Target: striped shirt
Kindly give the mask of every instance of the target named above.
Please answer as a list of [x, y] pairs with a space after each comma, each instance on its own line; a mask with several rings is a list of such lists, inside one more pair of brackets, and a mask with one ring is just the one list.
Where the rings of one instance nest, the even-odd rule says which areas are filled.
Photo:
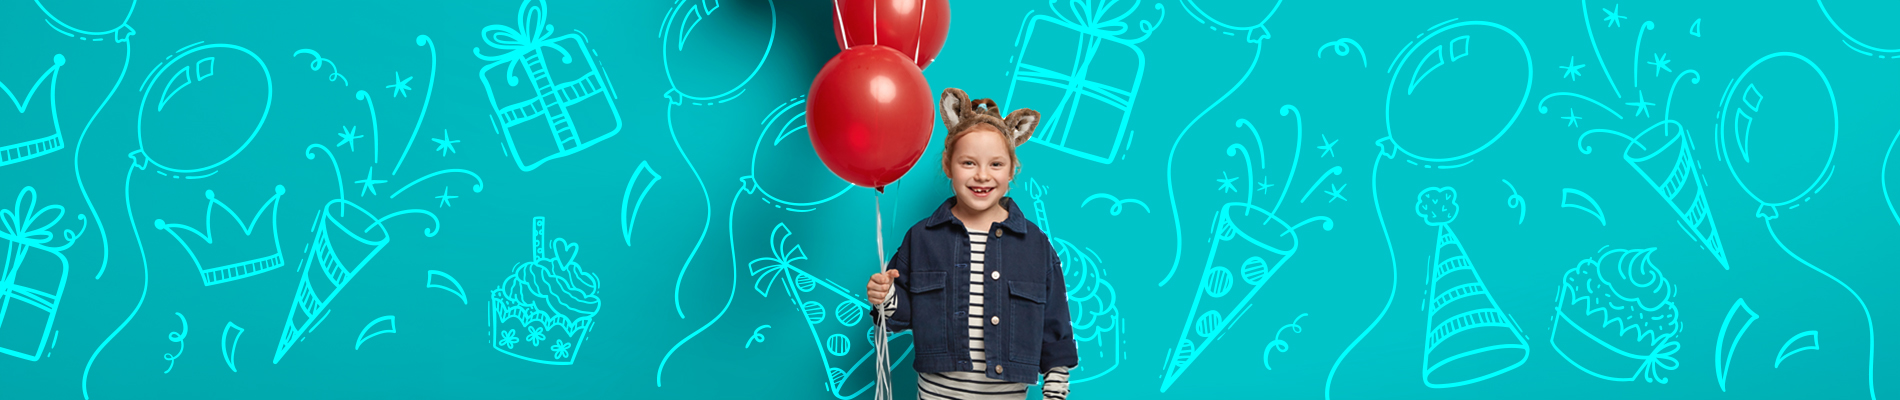
[[[985, 309], [983, 301], [985, 276], [984, 259], [988, 236], [986, 231], [969, 230], [971, 270], [968, 315], [968, 332], [973, 370], [938, 373], [919, 373], [918, 399], [1022, 399], [1027, 396], [1027, 384], [989, 378], [983, 371], [987, 369], [987, 351], [984, 340]], [[1065, 399], [1068, 394], [1068, 367], [1056, 367], [1044, 373], [1043, 399]], [[895, 312], [895, 301], [890, 301], [883, 312], [887, 318]]]

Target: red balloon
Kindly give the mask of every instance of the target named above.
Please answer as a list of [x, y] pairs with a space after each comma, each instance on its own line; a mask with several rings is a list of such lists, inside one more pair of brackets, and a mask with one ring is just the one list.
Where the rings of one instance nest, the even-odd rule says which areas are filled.
[[931, 88], [912, 60], [895, 50], [884, 46], [865, 45], [849, 48], [833, 57], [817, 74], [810, 89], [806, 119], [809, 136], [817, 155], [834, 174], [853, 184], [880, 189], [903, 176], [920, 158], [930, 141], [935, 116]]
[[950, 21], [949, 0], [834, 0], [834, 35], [841, 49], [873, 44], [890, 47], [912, 59], [920, 70], [927, 67], [936, 58], [946, 39]]

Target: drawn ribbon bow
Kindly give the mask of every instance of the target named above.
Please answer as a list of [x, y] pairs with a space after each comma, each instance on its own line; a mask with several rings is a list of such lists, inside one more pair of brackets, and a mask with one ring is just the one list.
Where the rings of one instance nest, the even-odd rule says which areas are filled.
[[[64, 206], [52, 205], [41, 208], [37, 207], [37, 191], [31, 187], [26, 187], [20, 192], [12, 209], [0, 210], [0, 238], [22, 245], [42, 247], [53, 239], [49, 229], [63, 219], [65, 212]], [[48, 249], [54, 252], [61, 252], [72, 245], [71, 241], [79, 235], [68, 229], [62, 237], [68, 242], [63, 246]], [[13, 258], [23, 257], [25, 253], [14, 253]], [[85, 217], [80, 214], [79, 219], [84, 222]]]
[[1679, 362], [1673, 356], [1680, 348], [1679, 342], [1670, 341], [1657, 348], [1648, 357], [1643, 357], [1644, 362], [1637, 372], [1643, 375], [1646, 382], [1668, 383], [1668, 379], [1659, 375], [1658, 369], [1675, 370], [1679, 367]]
[[[1138, 5], [1131, 5], [1117, 15], [1110, 10], [1122, 0], [1068, 0], [1068, 13], [1057, 12], [1055, 16], [1070, 25], [1093, 31], [1100, 36], [1115, 37], [1128, 32], [1130, 26], [1124, 21], [1138, 9]], [[1141, 24], [1142, 37], [1132, 40], [1136, 42], [1144, 41], [1158, 24], [1143, 20]], [[1059, 9], [1055, 3], [1059, 0], [1050, 0], [1051, 9]], [[1155, 8], [1164, 12], [1158, 3]]]
[[485, 61], [506, 61], [510, 64], [507, 69], [507, 83], [511, 86], [518, 85], [518, 78], [514, 75], [515, 68], [530, 52], [543, 47], [551, 48], [562, 53], [562, 64], [572, 63], [572, 56], [567, 50], [555, 44], [550, 40], [553, 35], [553, 26], [546, 24], [547, 5], [544, 0], [524, 0], [518, 11], [516, 26], [490, 25], [483, 28], [482, 39], [485, 45], [506, 52], [492, 57], [482, 53], [480, 48], [473, 48], [474, 55]]

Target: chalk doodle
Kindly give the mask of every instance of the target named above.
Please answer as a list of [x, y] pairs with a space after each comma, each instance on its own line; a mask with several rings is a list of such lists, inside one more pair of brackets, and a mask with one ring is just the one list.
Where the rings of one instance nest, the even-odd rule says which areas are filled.
[[[1065, 12], [1052, 1], [1053, 15], [1025, 15], [1013, 45], [1019, 48], [1003, 109], [1028, 107], [1040, 110], [1045, 114], [1037, 132], [1030, 140], [1083, 159], [1105, 164], [1121, 159], [1130, 144], [1129, 124], [1139, 97], [1147, 62], [1146, 55], [1138, 45], [1148, 40], [1165, 18], [1165, 9], [1159, 2], [1153, 5], [1156, 15], [1153, 22], [1144, 19], [1138, 22], [1139, 36], [1125, 37], [1131, 27], [1126, 20], [1141, 8], [1139, 1], [1131, 1], [1125, 10], [1115, 8], [1117, 0], [1076, 0]], [[1116, 69], [1132, 63], [1132, 74]], [[1051, 34], [1037, 36], [1039, 28]]]
[[[285, 264], [277, 231], [278, 204], [285, 192], [283, 185], [276, 185], [272, 194], [248, 220], [217, 197], [214, 191], [208, 189], [204, 195], [208, 202], [202, 230], [183, 224], [169, 223], [161, 219], [155, 221], [157, 228], [171, 234], [184, 248], [196, 266], [205, 287], [252, 277], [277, 269]], [[220, 239], [218, 232], [225, 232]]]
[[341, 80], [345, 87], [349, 85], [348, 78], [341, 74], [339, 69], [333, 61], [323, 57], [320, 53], [312, 49], [299, 49], [293, 53], [293, 57], [305, 55], [309, 55], [313, 58], [309, 65], [310, 71], [320, 71], [326, 64], [332, 71], [327, 77], [328, 80], [333, 82]]
[[70, 271], [70, 264], [65, 251], [71, 248], [89, 226], [86, 215], [80, 213], [75, 219], [80, 225], [77, 231], [67, 228], [57, 237], [65, 243], [53, 245], [55, 227], [61, 226], [67, 208], [57, 204], [41, 206], [36, 188], [29, 186], [21, 189], [11, 208], [0, 209], [0, 240], [6, 243], [5, 259], [0, 261], [0, 353], [29, 361], [40, 360], [49, 346], [49, 337], [55, 337], [53, 328], [65, 291]]
[[[1750, 326], [1759, 318], [1758, 314], [1747, 305], [1744, 299], [1738, 298], [1731, 307], [1724, 318], [1720, 328], [1717, 332], [1714, 370], [1719, 387], [1725, 392], [1728, 374], [1737, 347]], [[1745, 313], [1739, 315], [1746, 315], [1739, 325], [1734, 325], [1738, 312]]]
[[[773, 49], [779, 24], [775, 0], [764, 0], [763, 9], [755, 2], [737, 4], [687, 0], [677, 0], [668, 10], [656, 35], [660, 40], [660, 58], [670, 88], [663, 94], [668, 100], [666, 113], [668, 134], [699, 191], [699, 197], [707, 211], [694, 243], [680, 267], [675, 281], [673, 303], [678, 318], [687, 319], [681, 296], [686, 275], [711, 229], [713, 205], [704, 180], [680, 141], [682, 126], [675, 115], [684, 106], [716, 106], [735, 99], [745, 92], [745, 88], [762, 70]], [[673, 345], [661, 359], [655, 374], [655, 387], [663, 387], [665, 367], [680, 348], [724, 317], [737, 293], [738, 272], [735, 254], [729, 291], [718, 313]], [[701, 31], [723, 33], [716, 35], [698, 35], [699, 40], [688, 40]]]
[[[644, 204], [647, 196], [651, 191], [656, 183], [663, 178], [647, 162], [642, 161], [636, 168], [627, 185], [622, 197], [620, 220], [623, 239], [628, 246], [633, 246], [633, 235], [639, 212]], [[638, 188], [638, 195], [636, 196], [636, 188]]]
[[[1810, 350], [1820, 350], [1819, 337], [1819, 332], [1810, 330], [1803, 332], [1792, 337], [1786, 341], [1779, 351], [1776, 357], [1774, 367], [1779, 368], [1784, 360], [1797, 353]], [[1801, 345], [1796, 347], [1797, 343]], [[1792, 346], [1793, 350], [1789, 350]]]
[[[56, 116], [51, 104], [54, 96], [54, 83], [58, 72], [66, 63], [65, 56], [56, 53], [51, 59], [50, 65], [23, 94], [17, 94], [3, 82], [0, 82], [0, 92], [5, 94], [16, 112], [23, 114], [27, 113], [29, 106], [35, 103], [34, 99], [41, 98], [38, 94], [42, 88], [46, 89], [45, 103], [50, 103], [44, 107], [50, 116]], [[51, 154], [65, 148], [64, 140], [55, 123], [54, 128], [45, 132], [46, 136], [22, 140], [17, 142], [0, 145], [0, 166], [9, 165]]]
[[1449, 225], [1459, 214], [1456, 189], [1449, 187], [1431, 187], [1420, 191], [1413, 211], [1429, 225], [1437, 228], [1435, 250], [1426, 274], [1430, 296], [1428, 300], [1422, 375], [1427, 388], [1452, 388], [1480, 382], [1513, 370], [1522, 365], [1529, 355], [1527, 339], [1518, 323], [1502, 310], [1479, 275], [1467, 248]]
[[[807, 259], [802, 247], [790, 242], [791, 230], [782, 223], [775, 225], [770, 237], [771, 255], [754, 259], [748, 262], [749, 274], [755, 277], [754, 290], [762, 296], [769, 298], [773, 287], [781, 285], [791, 304], [801, 312], [818, 350], [820, 359], [827, 376], [825, 388], [835, 397], [841, 399], [857, 398], [876, 383], [867, 381], [860, 385], [847, 385], [853, 376], [861, 378], [876, 367], [865, 364], [876, 356], [871, 347], [875, 344], [868, 339], [863, 347], [852, 346], [852, 340], [840, 334], [833, 334], [827, 337], [823, 333], [853, 327], [864, 320], [864, 316], [873, 308], [865, 301], [834, 282], [818, 277], [792, 264]], [[807, 296], [827, 298], [838, 303], [832, 312], [833, 318], [826, 318], [827, 307], [816, 300], [806, 300]], [[892, 359], [893, 364], [909, 356], [912, 350], [908, 349]], [[907, 332], [892, 334], [893, 338], [911, 333]], [[835, 320], [838, 325], [828, 325], [827, 320]], [[763, 341], [755, 329], [754, 337]]]
[[[200, 179], [216, 175], [219, 168], [245, 151], [253, 143], [268, 117], [274, 94], [274, 85], [267, 65], [251, 50], [235, 45], [197, 42], [179, 49], [153, 68], [140, 84], [141, 97], [136, 124], [138, 149], [127, 155], [131, 160], [124, 183], [127, 218], [133, 229], [134, 242], [141, 252], [141, 293], [132, 311], [100, 344], [89, 359], [81, 381], [82, 397], [90, 398], [89, 378], [98, 356], [139, 313], [149, 293], [151, 259], [145, 256], [146, 245], [140, 232], [143, 225], [133, 209], [135, 193], [131, 188], [136, 172], [146, 171], [167, 179]], [[202, 127], [208, 115], [215, 115], [231, 129], [206, 129]], [[219, 104], [224, 100], [247, 106]]]
[[[535, 217], [533, 224], [533, 260], [515, 264], [511, 274], [491, 293], [487, 315], [491, 347], [498, 351], [520, 359], [547, 365], [571, 365], [576, 360], [581, 347], [595, 327], [595, 317], [600, 310], [602, 301], [597, 294], [600, 283], [598, 275], [586, 271], [577, 261], [580, 245], [562, 238], [547, 240], [545, 217]], [[508, 336], [515, 331], [528, 331], [528, 347], [515, 347]], [[548, 338], [556, 342], [544, 350], [537, 349]]]
[[226, 326], [224, 327], [220, 341], [223, 359], [229, 369], [233, 372], [237, 372], [234, 356], [236, 348], [245, 329], [232, 322], [227, 322]]
[[[494, 116], [504, 136], [509, 153], [522, 171], [531, 171], [549, 161], [573, 155], [617, 134], [623, 124], [605, 73], [595, 61], [596, 54], [588, 48], [586, 37], [577, 31], [556, 37], [553, 26], [546, 23], [549, 9], [545, 0], [524, 0], [518, 9], [516, 26], [490, 25], [481, 29], [484, 45], [503, 52], [497, 55], [484, 54], [479, 47], [474, 49], [474, 56], [488, 63], [478, 71]], [[524, 87], [516, 74], [525, 75], [530, 84]], [[559, 63], [551, 63], [548, 56], [559, 52]]]
[[1878, 11], [1860, 10], [1865, 4], [1848, 1], [1835, 1], [1831, 8], [1826, 0], [1817, 0], [1816, 3], [1827, 22], [1842, 36], [1842, 43], [1856, 53], [1880, 59], [1900, 59], [1900, 44], [1889, 41], [1879, 45], [1871, 44], [1866, 41], [1878, 37], [1868, 33], [1888, 33], [1880, 39], [1893, 39], [1890, 30], [1874, 29], [1853, 29], [1862, 36], [1850, 33], [1848, 27], [1843, 25], [1843, 21], [1849, 21], [1851, 26], [1881, 26], [1880, 21], [1868, 20], [1882, 13]]
[[[1064, 276], [1074, 338], [1077, 343], [1078, 367], [1070, 371], [1070, 384], [1078, 384], [1100, 378], [1115, 370], [1126, 356], [1126, 320], [1116, 303], [1118, 298], [1114, 287], [1107, 279], [1102, 257], [1091, 248], [1078, 246], [1057, 234], [1048, 218], [1047, 205], [1048, 187], [1031, 178], [1027, 185], [1036, 226], [1048, 235], [1057, 257], [1062, 263], [1061, 270]], [[1120, 201], [1107, 196], [1117, 204], [1111, 209], [1111, 216], [1120, 208]], [[1107, 194], [1095, 194], [1088, 199]]]
[[1316, 51], [1316, 58], [1320, 58], [1328, 48], [1332, 49], [1335, 55], [1344, 57], [1356, 51], [1362, 62], [1362, 68], [1369, 67], [1364, 50], [1358, 42], [1350, 38], [1343, 38], [1322, 44]]
[[1109, 214], [1112, 216], [1118, 216], [1124, 211], [1124, 206], [1130, 204], [1138, 206], [1145, 212], [1152, 212], [1148, 205], [1143, 201], [1136, 199], [1121, 199], [1113, 195], [1106, 193], [1097, 193], [1084, 199], [1081, 206], [1085, 207], [1094, 200], [1101, 199], [1109, 202]]
[[1515, 187], [1507, 180], [1500, 180], [1510, 189], [1512, 194], [1506, 200], [1506, 205], [1510, 208], [1519, 210], [1520, 214], [1518, 220], [1518, 224], [1522, 225], [1526, 215], [1528, 207], [1524, 199], [1517, 191]]
[[[1398, 292], [1398, 258], [1379, 197], [1378, 168], [1387, 160], [1404, 156], [1407, 164], [1429, 169], [1456, 169], [1474, 162], [1474, 156], [1496, 143], [1517, 121], [1531, 91], [1534, 68], [1528, 46], [1515, 31], [1493, 22], [1449, 20], [1436, 24], [1407, 43], [1391, 63], [1384, 111], [1387, 136], [1374, 142], [1381, 150], [1374, 158], [1370, 193], [1390, 260], [1392, 281], [1386, 302], [1370, 324], [1337, 357], [1327, 376], [1326, 398], [1331, 398], [1334, 380], [1346, 358], [1386, 317]], [[1456, 213], [1456, 190], [1446, 187], [1420, 190], [1412, 211], [1438, 230], [1431, 263], [1427, 265], [1428, 310], [1421, 378], [1427, 388], [1452, 388], [1483, 381], [1519, 367], [1528, 357], [1529, 349], [1520, 327], [1499, 309], [1478, 278], [1463, 245], [1447, 225]], [[1504, 100], [1479, 105], [1446, 100], [1449, 95], [1473, 95]], [[1457, 342], [1435, 353], [1453, 335], [1470, 332], [1463, 336], [1490, 344], [1471, 349], [1470, 342]], [[1439, 316], [1440, 311], [1459, 314]], [[1521, 72], [1524, 84], [1516, 84]], [[1508, 99], [1519, 98], [1513, 106]], [[1399, 82], [1407, 82], [1401, 92]]]
[[[1650, 112], [1648, 107], [1658, 105], [1645, 100], [1639, 85], [1644, 78], [1640, 74], [1642, 45], [1645, 32], [1653, 30], [1655, 26], [1652, 21], [1645, 21], [1636, 31], [1634, 43], [1631, 48], [1629, 84], [1638, 99], [1624, 104], [1637, 107], [1634, 118], [1647, 116], [1661, 120], [1642, 128], [1634, 137], [1619, 129], [1595, 128], [1586, 130], [1578, 138], [1578, 150], [1584, 154], [1593, 154], [1594, 148], [1583, 143], [1594, 134], [1607, 134], [1624, 139], [1627, 143], [1621, 156], [1671, 208], [1678, 217], [1678, 227], [1714, 256], [1716, 260], [1726, 271], [1730, 266], [1711, 209], [1705, 188], [1708, 184], [1699, 164], [1693, 157], [1694, 144], [1686, 127], [1670, 115], [1677, 88], [1686, 77], [1692, 85], [1701, 83], [1702, 75], [1694, 69], [1683, 69], [1670, 78], [1667, 94], [1661, 105], [1663, 112], [1659, 115]], [[1585, 33], [1589, 37], [1592, 50], [1614, 95], [1620, 99], [1626, 99], [1603, 57], [1603, 49], [1598, 45], [1595, 28], [1590, 25], [1588, 0], [1581, 0], [1585, 16]], [[1588, 95], [1572, 92], [1553, 92], [1540, 99], [1537, 108], [1540, 114], [1549, 114], [1548, 102], [1557, 97], [1566, 97], [1584, 101], [1610, 114], [1616, 123], [1627, 123], [1625, 116]], [[1650, 64], [1654, 66], [1651, 78], [1662, 78], [1660, 73], [1667, 71], [1664, 53], [1654, 53]], [[1580, 119], [1572, 108], [1568, 117], [1561, 117], [1574, 125]]]
[[183, 341], [188, 337], [188, 322], [182, 313], [173, 313], [179, 317], [181, 325], [180, 331], [168, 333], [167, 339], [172, 342], [179, 343], [179, 349], [174, 353], [167, 353], [162, 357], [169, 362], [166, 370], [161, 373], [165, 374], [169, 374], [175, 366], [175, 360], [184, 354], [184, 345]]
[[1267, 344], [1262, 356], [1263, 365], [1269, 370], [1273, 369], [1270, 362], [1270, 355], [1275, 351], [1286, 353], [1289, 349], [1289, 344], [1280, 337], [1290, 328], [1294, 333], [1299, 333], [1303, 332], [1303, 327], [1298, 324], [1299, 320], [1309, 315], [1306, 313], [1302, 313], [1291, 322], [1279, 328], [1276, 332], [1273, 340]]
[[427, 281], [424, 288], [436, 288], [441, 289], [455, 295], [463, 304], [467, 305], [467, 300], [466, 293], [461, 284], [452, 276], [445, 272], [436, 270], [429, 270], [426, 274]]
[[[1863, 312], [1868, 331], [1868, 386], [1870, 398], [1877, 398], [1874, 368], [1876, 336], [1871, 313], [1863, 297], [1844, 281], [1799, 255], [1780, 236], [1774, 221], [1783, 217], [1781, 209], [1795, 210], [1823, 191], [1833, 177], [1841, 127], [1839, 106], [1834, 89], [1826, 74], [1814, 61], [1798, 53], [1776, 52], [1755, 60], [1726, 87], [1717, 118], [1717, 153], [1746, 194], [1760, 204], [1755, 216], [1762, 219], [1770, 239], [1785, 253], [1804, 266], [1838, 285], [1854, 298]], [[1826, 141], [1821, 140], [1817, 132], [1826, 132]], [[1799, 179], [1813, 173], [1812, 180]], [[1776, 97], [1771, 101], [1767, 96], [1770, 92]]]
[[364, 326], [355, 342], [355, 350], [361, 350], [363, 343], [369, 339], [380, 335], [397, 333], [394, 315], [386, 315], [375, 319], [368, 323]]
[[1607, 226], [1607, 221], [1603, 212], [1598, 202], [1592, 197], [1583, 191], [1571, 188], [1563, 188], [1562, 193], [1562, 203], [1560, 203], [1560, 208], [1571, 208], [1579, 210], [1595, 218], [1603, 226]]
[[765, 337], [762, 331], [771, 327], [770, 325], [762, 325], [754, 329], [752, 336], [750, 336], [745, 344], [744, 348], [749, 348], [750, 344], [755, 343], [762, 343], [765, 341]]
[[1633, 381], [1640, 375], [1645, 382], [1668, 383], [1668, 378], [1660, 376], [1661, 370], [1675, 370], [1680, 364], [1674, 356], [1681, 346], [1677, 339], [1681, 329], [1676, 301], [1677, 286], [1664, 277], [1651, 260], [1656, 248], [1610, 250], [1593, 259], [1584, 259], [1565, 273], [1556, 300], [1556, 309], [1550, 342], [1556, 353], [1577, 368], [1594, 377], [1612, 381]]
[[[1176, 172], [1177, 160], [1195, 159], [1193, 157], [1181, 158], [1184, 140], [1191, 137], [1197, 140], [1188, 144], [1188, 148], [1207, 146], [1226, 146], [1227, 157], [1235, 157], [1238, 151], [1244, 155], [1242, 165], [1248, 167], [1246, 176], [1249, 189], [1240, 200], [1252, 204], [1253, 185], [1261, 184], [1263, 193], [1269, 184], [1257, 183], [1251, 178], [1255, 169], [1266, 169], [1266, 147], [1251, 123], [1243, 119], [1234, 122], [1236, 128], [1244, 127], [1251, 137], [1224, 138], [1217, 135], [1190, 135], [1197, 123], [1216, 109], [1247, 83], [1259, 66], [1260, 57], [1264, 54], [1264, 42], [1271, 37], [1264, 25], [1274, 12], [1271, 11], [1257, 23], [1246, 26], [1232, 25], [1203, 12], [1198, 4], [1191, 0], [1182, 2], [1190, 16], [1212, 29], [1221, 30], [1228, 36], [1235, 36], [1236, 32], [1244, 34], [1244, 42], [1252, 45], [1254, 52], [1241, 77], [1226, 91], [1193, 118], [1176, 138], [1171, 147], [1167, 164], [1167, 184], [1175, 233], [1175, 256], [1167, 273], [1156, 286], [1165, 286], [1179, 269], [1182, 254], [1186, 252], [1183, 243], [1183, 229], [1180, 205], [1186, 195], [1177, 190], [1177, 175], [1187, 177], [1192, 172]], [[1207, 210], [1215, 212], [1232, 199], [1225, 196], [1210, 196], [1197, 202]], [[1287, 180], [1280, 185], [1280, 196], [1273, 201], [1271, 209], [1276, 212], [1284, 198], [1286, 186], [1291, 182], [1292, 170]], [[1297, 165], [1302, 138], [1295, 134], [1291, 164]], [[1254, 143], [1255, 151], [1248, 153], [1243, 143]], [[1251, 167], [1255, 164], [1251, 158], [1256, 154], [1260, 155], [1259, 167]], [[1275, 0], [1273, 8], [1276, 12], [1280, 1]], [[1201, 207], [1191, 207], [1201, 212]], [[1282, 116], [1288, 111], [1282, 108]]]
[[409, 209], [379, 216], [353, 202], [342, 199], [334, 199], [327, 202], [314, 220], [310, 229], [313, 237], [304, 250], [305, 256], [299, 268], [302, 276], [292, 299], [284, 328], [276, 347], [273, 364], [280, 363], [285, 355], [307, 333], [321, 324], [329, 314], [328, 308], [342, 291], [374, 257], [385, 249], [391, 239], [386, 222], [394, 217], [410, 214], [419, 214], [430, 218], [434, 225], [421, 231], [425, 237], [433, 237], [440, 231], [440, 220], [426, 210]]

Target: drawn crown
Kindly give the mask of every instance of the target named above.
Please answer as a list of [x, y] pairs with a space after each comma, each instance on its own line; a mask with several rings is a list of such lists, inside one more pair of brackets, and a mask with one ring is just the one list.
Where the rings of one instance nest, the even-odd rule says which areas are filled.
[[163, 220], [155, 220], [157, 227], [169, 233], [179, 241], [198, 268], [205, 285], [209, 286], [241, 279], [281, 267], [284, 263], [277, 233], [277, 218], [279, 201], [284, 193], [284, 186], [275, 186], [273, 195], [248, 218], [239, 214], [208, 189], [205, 194], [208, 202], [202, 230], [183, 224], [168, 223]]

